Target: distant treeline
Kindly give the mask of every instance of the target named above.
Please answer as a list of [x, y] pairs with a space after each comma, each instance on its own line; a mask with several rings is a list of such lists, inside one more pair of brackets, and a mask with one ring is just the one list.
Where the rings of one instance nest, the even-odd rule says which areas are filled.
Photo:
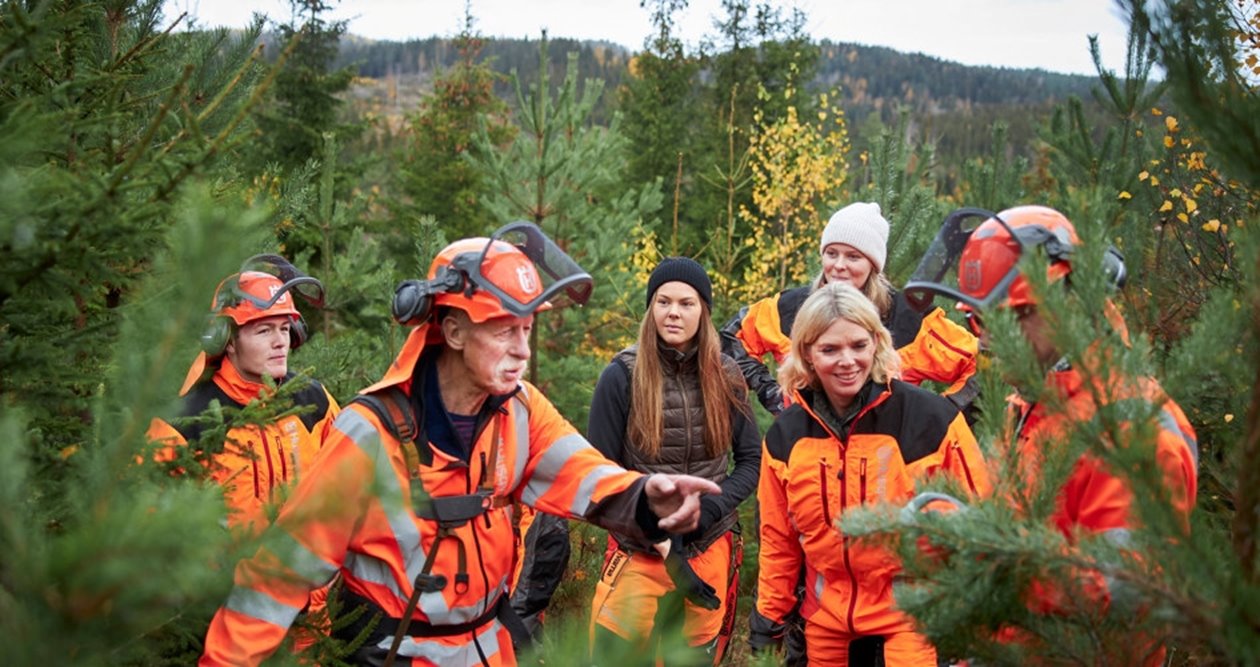
[[[857, 146], [861, 146], [868, 119], [874, 112], [883, 125], [893, 124], [898, 109], [906, 107], [917, 120], [916, 128], [935, 144], [940, 160], [988, 152], [992, 123], [1000, 120], [1009, 124], [1008, 143], [1013, 152], [1028, 155], [1037, 122], [1047, 116], [1053, 106], [1074, 95], [1089, 102], [1091, 86], [1097, 85], [1097, 77], [1054, 73], [1043, 70], [969, 66], [918, 53], [904, 53], [888, 48], [822, 40], [818, 43], [819, 57], [811, 88], [820, 91], [838, 88]], [[435, 71], [452, 66], [460, 56], [452, 39], [435, 37], [402, 42], [370, 40], [350, 35], [342, 41], [337, 67], [354, 66], [361, 77], [397, 79], [399, 86], [427, 86]], [[568, 52], [577, 52], [580, 78], [599, 78], [605, 82], [605, 97], [594, 116], [604, 119], [616, 104], [616, 91], [628, 75], [633, 52], [610, 42], [548, 38], [554, 81], [560, 81]], [[525, 80], [537, 80], [538, 39], [486, 39], [480, 57], [495, 70], [506, 75], [514, 70]], [[506, 77], [495, 86], [500, 95], [513, 104], [510, 84]]]

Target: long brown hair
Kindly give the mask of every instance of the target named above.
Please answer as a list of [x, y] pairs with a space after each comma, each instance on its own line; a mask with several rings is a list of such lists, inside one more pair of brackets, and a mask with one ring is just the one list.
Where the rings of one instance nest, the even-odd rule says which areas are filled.
[[[702, 312], [695, 340], [701, 394], [703, 398], [705, 423], [704, 434], [706, 453], [715, 458], [726, 453], [730, 448], [733, 437], [731, 407], [747, 412], [747, 407], [736, 387], [743, 388], [743, 378], [728, 374], [722, 362], [718, 333], [713, 325], [708, 305], [702, 302]], [[658, 336], [651, 305], [642, 319], [638, 339], [638, 352], [632, 376], [628, 437], [649, 458], [656, 458], [661, 450], [663, 438], [663, 375], [658, 346]]]

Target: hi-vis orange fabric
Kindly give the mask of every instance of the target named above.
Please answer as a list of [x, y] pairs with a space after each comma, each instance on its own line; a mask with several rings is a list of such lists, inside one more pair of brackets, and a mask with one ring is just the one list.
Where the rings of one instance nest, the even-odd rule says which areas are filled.
[[[1196, 434], [1181, 409], [1152, 377], [1125, 378], [1115, 374], [1105, 381], [1095, 375], [1088, 381], [1082, 371], [1069, 367], [1052, 370], [1047, 377], [1047, 387], [1058, 399], [1050, 408], [1044, 403], [1029, 404], [1015, 397], [1011, 399], [1010, 431], [1003, 442], [1015, 444], [1025, 480], [1036, 490], [1045, 455], [1071, 438], [1071, 431], [1096, 418], [1102, 405], [1133, 404], [1135, 415], [1154, 408], [1154, 443], [1121, 442], [1118, 447], [1147, 446], [1162, 475], [1171, 503], [1189, 531], [1189, 518], [1197, 497], [1198, 446]], [[1125, 480], [1114, 475], [1098, 456], [1087, 452], [1079, 458], [1057, 495], [1057, 508], [1050, 520], [1073, 543], [1084, 535], [1102, 536], [1122, 546], [1128, 542], [1130, 532], [1139, 527], [1134, 507], [1137, 500]], [[1079, 594], [1087, 595], [1101, 613], [1112, 601], [1111, 582], [1099, 571], [1085, 571], [1071, 586], [1076, 593], [1069, 593], [1050, 582], [1035, 582], [1029, 602], [1031, 608], [1044, 614], [1063, 609], [1067, 598]], [[1160, 665], [1164, 651], [1148, 640], [1136, 638], [1128, 646], [1116, 647], [1115, 659], [1129, 664]], [[1124, 421], [1121, 429], [1131, 434], [1135, 425]], [[1145, 498], [1141, 502], [1156, 502], [1156, 498]]]
[[[950, 320], [942, 309], [937, 308], [922, 318], [905, 304], [900, 294], [896, 293], [893, 298], [894, 304], [884, 323], [891, 333], [901, 359], [901, 380], [917, 385], [928, 379], [949, 386], [943, 393], [950, 394], [960, 390], [969, 378], [975, 374], [979, 340], [963, 327]], [[753, 391], [762, 397], [758, 380], [747, 376], [755, 370], [763, 382], [773, 379], [761, 361], [768, 353], [780, 364], [790, 351], [790, 331], [797, 312], [812, 289], [805, 285], [756, 302], [748, 307], [740, 320], [726, 326], [737, 329], [735, 335], [750, 359], [756, 361], [761, 368], [751, 367], [748, 360], [740, 359], [740, 365]]]
[[[461, 496], [474, 492], [485, 478], [492, 484], [495, 498], [519, 501], [544, 511], [634, 532], [634, 508], [644, 477], [611, 464], [584, 440], [538, 390], [525, 383], [498, 406], [474, 440], [467, 461], [456, 459], [429, 443], [416, 443], [432, 456], [428, 463], [417, 461], [365, 405], [350, 403], [331, 427], [318, 461], [287, 502], [257, 555], [238, 565], [233, 593], [216, 615], [207, 634], [201, 665], [257, 665], [277, 647], [310, 591], [340, 572], [348, 594], [365, 600], [392, 620], [402, 616], [416, 579], [432, 554], [431, 573], [448, 579], [444, 589], [420, 593], [409, 636], [403, 639], [398, 655], [404, 664], [457, 666], [481, 664], [512, 665], [516, 661], [507, 629], [491, 615], [505, 593], [513, 566], [515, 541], [510, 503], [496, 502], [483, 514], [458, 527], [431, 553], [439, 525], [413, 512], [412, 496]], [[407, 393], [429, 331], [427, 325], [415, 328], [380, 386], [394, 384]], [[475, 628], [450, 636], [419, 637], [419, 631], [479, 622]], [[392, 638], [385, 636], [367, 648], [382, 657]], [[471, 574], [463, 583], [457, 579], [459, 571]]]
[[[752, 619], [752, 632], [772, 641], [782, 634], [784, 620], [796, 603], [795, 588], [803, 564], [805, 596], [799, 613], [805, 619], [811, 664], [847, 665], [848, 640], [877, 635], [907, 656], [901, 665], [935, 665], [935, 651], [923, 640], [898, 635], [914, 633], [913, 620], [895, 608], [891, 583], [902, 568], [896, 555], [883, 546], [859, 542], [841, 533], [836, 523], [849, 509], [881, 503], [904, 505], [914, 494], [916, 480], [940, 474], [951, 476], [974, 497], [992, 491], [987, 469], [974, 437], [956, 406], [931, 392], [894, 379], [887, 387], [868, 383], [860, 409], [839, 433], [813, 409], [814, 393], [803, 389], [769, 429], [764, 441], [758, 496], [760, 504], [760, 562], [758, 596]], [[814, 651], [815, 643], [829, 647], [826, 651]]]
[[[247, 526], [255, 535], [267, 525], [266, 505], [281, 500], [281, 487], [296, 481], [309, 470], [320, 447], [323, 434], [339, 412], [339, 405], [319, 382], [312, 381], [292, 396], [295, 407], [309, 407], [302, 414], [286, 416], [263, 426], [251, 425], [230, 429], [222, 448], [208, 457], [209, 477], [223, 487], [229, 527]], [[202, 413], [214, 399], [224, 408], [243, 408], [252, 401], [265, 397], [266, 386], [243, 378], [227, 357], [223, 357], [220, 366], [210, 380], [196, 384], [186, 396], [181, 416], [192, 416]], [[162, 419], [154, 419], [149, 426], [148, 439], [169, 445], [157, 451], [157, 461], [170, 461], [176, 457], [176, 449], [199, 437], [205, 426], [182, 426], [178, 429]]]

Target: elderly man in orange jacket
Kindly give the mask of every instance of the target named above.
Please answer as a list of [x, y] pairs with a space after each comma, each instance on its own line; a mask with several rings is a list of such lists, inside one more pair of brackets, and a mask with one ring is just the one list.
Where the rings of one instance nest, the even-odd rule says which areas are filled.
[[[1165, 487], [1165, 495], [1187, 530], [1197, 491], [1198, 448], [1195, 433], [1183, 412], [1152, 377], [1127, 377], [1117, 371], [1102, 372], [1103, 351], [1096, 344], [1078, 359], [1067, 359], [1054, 342], [1053, 331], [1025, 272], [1029, 256], [1041, 255], [1047, 263], [1047, 284], [1069, 283], [1081, 242], [1072, 223], [1061, 212], [1042, 206], [1019, 206], [998, 213], [964, 208], [950, 215], [906, 288], [907, 298], [925, 308], [938, 293], [959, 302], [979, 334], [979, 314], [998, 307], [1011, 309], [1040, 366], [1046, 371], [1042, 401], [1030, 401], [1017, 395], [1010, 400], [1011, 430], [1002, 441], [1015, 448], [1024, 481], [1034, 488], [1042, 482], [1040, 466], [1048, 454], [1065, 445], [1071, 432], [1094, 419], [1104, 408], [1125, 403], [1146, 405], [1152, 421], [1145, 429], [1130, 421], [1119, 430], [1129, 441], [1104, 443], [1111, 447], [1142, 447], [1148, 449]], [[1124, 547], [1138, 524], [1134, 492], [1126, 478], [1115, 473], [1098, 453], [1084, 452], [1075, 463], [1057, 493], [1056, 508], [1050, 520], [1072, 545], [1083, 536], [1100, 536]], [[1087, 570], [1075, 582], [1037, 582], [1031, 590], [1030, 608], [1047, 614], [1062, 610], [1076, 591], [1087, 595], [1095, 609], [1106, 609], [1117, 592], [1101, 571]], [[1130, 664], [1159, 665], [1163, 650], [1146, 642], [1136, 641], [1120, 648], [1111, 659]], [[1122, 286], [1126, 275], [1122, 256], [1113, 247], [1103, 253], [1104, 272], [1113, 287]], [[1104, 316], [1114, 333], [1127, 342], [1123, 320], [1113, 304], [1107, 301]], [[1150, 442], [1137, 442], [1130, 436], [1137, 433], [1153, 434]]]
[[349, 662], [368, 665], [515, 665], [513, 640], [521, 630], [508, 603], [508, 583], [514, 561], [513, 503], [518, 501], [549, 513], [586, 520], [650, 544], [696, 528], [701, 494], [721, 492], [713, 482], [683, 475], [644, 475], [622, 469], [601, 456], [524, 377], [530, 353], [529, 336], [535, 313], [563, 294], [583, 304], [591, 292], [591, 278], [531, 223], [512, 223], [488, 238], [465, 239], [447, 246], [433, 261], [426, 280], [407, 280], [398, 287], [391, 307], [396, 320], [414, 328], [384, 378], [348, 405], [331, 428], [313, 472], [304, 478], [282, 511], [263, 550], [237, 567], [235, 588], [209, 628], [200, 665], [257, 665], [274, 651], [311, 590], [341, 573], [343, 613], [362, 609], [351, 625], [337, 629], [342, 639], [366, 638]]

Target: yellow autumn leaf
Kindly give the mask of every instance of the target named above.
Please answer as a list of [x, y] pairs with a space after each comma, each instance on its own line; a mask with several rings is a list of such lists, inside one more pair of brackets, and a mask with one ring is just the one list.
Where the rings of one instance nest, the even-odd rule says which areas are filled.
[[1173, 148], [1174, 142], [1171, 136], [1166, 135], [1163, 140], [1163, 145], [1164, 143], [1165, 148]]
[[1144, 171], [1140, 172], [1138, 176], [1139, 177], [1139, 181], [1143, 181], [1147, 179], [1149, 176], [1149, 172], [1144, 170]]
[[1215, 218], [1210, 220], [1203, 224], [1201, 228], [1205, 231], [1211, 233], [1217, 232], [1221, 225], [1220, 220]]
[[1165, 200], [1159, 209], [1159, 212], [1166, 212], [1172, 209], [1173, 205], [1171, 201]]
[[1178, 213], [1176, 217], [1182, 222], [1184, 223], [1188, 223], [1188, 216], [1183, 212], [1179, 213]]
[[1175, 188], [1170, 191], [1170, 196], [1174, 198], [1178, 198], [1182, 196], [1182, 192], [1179, 188]]
[[1163, 115], [1163, 113], [1160, 109], [1156, 108], [1153, 107], [1151, 110], [1151, 114], [1155, 116], [1159, 116]]
[[1196, 200], [1187, 197], [1182, 199], [1185, 206], [1187, 213], [1194, 213], [1197, 209], [1197, 204]]
[[1160, 182], [1158, 178], [1159, 177], [1151, 176], [1150, 181], [1150, 185], [1153, 187], [1157, 187], [1160, 183]]
[[1175, 117], [1171, 116], [1167, 116], [1165, 119], [1165, 123], [1168, 133], [1174, 133], [1178, 131], [1178, 123]]
[[1228, 414], [1224, 415], [1224, 420], [1227, 424], [1233, 421], [1234, 415], [1232, 414]]
[[1131, 199], [1132, 195], [1127, 191], [1123, 191], [1119, 193], [1118, 198], [1122, 200], [1126, 200]]

